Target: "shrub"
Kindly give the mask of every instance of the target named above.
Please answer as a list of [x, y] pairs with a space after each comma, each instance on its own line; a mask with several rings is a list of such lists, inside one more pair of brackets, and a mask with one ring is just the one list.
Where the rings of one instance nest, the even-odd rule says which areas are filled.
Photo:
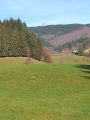
[[84, 52], [84, 55], [88, 57], [90, 57], [90, 47], [88, 50], [87, 48]]
[[46, 49], [44, 47], [43, 50], [43, 57], [42, 61], [46, 62], [47, 63], [51, 63], [52, 61], [52, 59], [50, 55]]

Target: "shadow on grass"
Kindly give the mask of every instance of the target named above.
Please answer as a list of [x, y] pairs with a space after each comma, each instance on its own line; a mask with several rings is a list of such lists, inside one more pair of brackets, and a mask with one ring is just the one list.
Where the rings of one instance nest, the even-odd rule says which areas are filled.
[[90, 71], [83, 71], [81, 72], [89, 73], [90, 75]]
[[[83, 72], [81, 77], [83, 77], [90, 80], [90, 65], [77, 65], [76, 67], [82, 70], [79, 71]], [[84, 75], [83, 76], [84, 73], [89, 73]]]
[[90, 80], [90, 77], [88, 76], [80, 76], [83, 77]]
[[77, 67], [83, 69], [85, 69], [90, 70], [90, 65], [79, 65], [75, 67]]

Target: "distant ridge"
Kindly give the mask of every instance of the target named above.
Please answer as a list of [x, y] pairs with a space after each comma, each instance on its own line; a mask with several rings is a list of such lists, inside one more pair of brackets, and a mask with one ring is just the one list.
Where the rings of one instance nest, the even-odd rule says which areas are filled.
[[90, 37], [90, 24], [67, 24], [65, 25], [49, 25], [45, 26], [33, 27], [29, 27], [29, 29], [30, 31], [35, 33], [35, 34], [39, 36], [44, 40], [48, 42], [52, 45], [56, 47], [63, 44], [73, 41], [75, 41], [77, 39], [83, 38]]

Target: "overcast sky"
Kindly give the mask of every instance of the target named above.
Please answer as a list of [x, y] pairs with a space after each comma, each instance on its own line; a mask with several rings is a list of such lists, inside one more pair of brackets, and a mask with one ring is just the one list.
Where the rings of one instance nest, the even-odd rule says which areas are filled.
[[79, 23], [83, 24], [90, 23], [90, 0], [0, 0], [0, 19], [3, 21], [5, 18], [8, 19], [11, 17], [14, 17], [12, 18], [17, 19], [19, 17], [23, 22], [25, 21], [28, 27], [29, 26], [41, 26], [44, 22], [48, 25], [53, 24], [66, 24]]

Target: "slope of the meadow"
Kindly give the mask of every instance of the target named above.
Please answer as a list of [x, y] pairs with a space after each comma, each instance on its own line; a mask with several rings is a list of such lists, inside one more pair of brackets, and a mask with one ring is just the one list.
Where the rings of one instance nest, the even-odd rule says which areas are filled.
[[[86, 64], [90, 63], [90, 58], [88, 57], [83, 56], [71, 55], [60, 55], [54, 54], [56, 55], [52, 55], [52, 62], [55, 63], [60, 63], [64, 64], [62, 63], [66, 64], [68, 63], [71, 64]], [[0, 66], [6, 65], [10, 66], [9, 65], [11, 66], [14, 65], [20, 65], [35, 64], [43, 64], [44, 62], [36, 60], [32, 58], [24, 57], [2, 57], [4, 58], [0, 58]]]
[[89, 120], [90, 114], [90, 64], [84, 64], [80, 65], [72, 64], [35, 64], [37, 65], [9, 66], [0, 66], [0, 120]]
[[52, 55], [53, 64], [54, 63], [61, 63], [68, 64], [66, 63], [71, 64], [90, 64], [90, 57], [81, 56], [75, 55], [68, 55], [62, 54], [64, 55]]
[[4, 58], [0, 58], [0, 66], [3, 65], [20, 65], [33, 64], [37, 64], [44, 63], [37, 60], [31, 58], [25, 57], [2, 57]]

